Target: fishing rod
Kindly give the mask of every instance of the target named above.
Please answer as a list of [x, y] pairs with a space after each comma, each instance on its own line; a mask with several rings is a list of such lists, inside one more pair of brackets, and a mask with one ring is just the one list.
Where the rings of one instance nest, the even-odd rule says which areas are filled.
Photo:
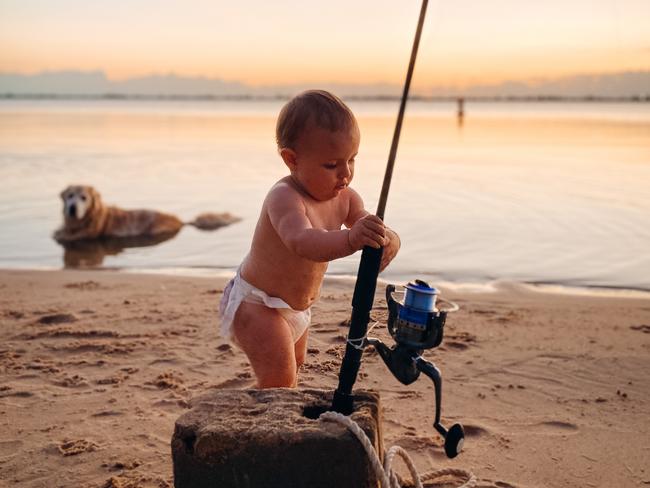
[[[372, 308], [383, 248], [376, 249], [366, 245], [362, 252], [352, 303], [352, 312], [347, 344], [339, 376], [339, 384], [334, 394], [332, 410], [342, 413], [348, 414], [352, 411], [353, 403], [351, 392], [359, 370], [362, 351], [361, 344], [355, 342], [365, 338]], [[394, 166], [405, 109], [427, 7], [429, 0], [423, 0], [401, 100], [396, 124], [376, 215], [383, 219]]]
[[[362, 252], [352, 302], [352, 310], [346, 347], [340, 370], [338, 386], [334, 393], [331, 410], [347, 415], [351, 414], [354, 408], [352, 390], [358, 374], [364, 349], [369, 345], [374, 347], [393, 375], [404, 384], [413, 383], [422, 372], [433, 381], [435, 389], [435, 416], [434, 427], [445, 440], [445, 451], [448, 457], [455, 457], [463, 447], [464, 432], [460, 423], [447, 430], [440, 422], [441, 394], [441, 375], [435, 365], [421, 358], [422, 350], [437, 347], [441, 342], [447, 313], [457, 310], [457, 306], [449, 301], [451, 308], [446, 311], [440, 311], [435, 306], [438, 290], [419, 280], [406, 286], [404, 304], [398, 302], [392, 297], [396, 286], [388, 285], [386, 295], [389, 310], [388, 329], [397, 344], [390, 348], [377, 339], [367, 338], [367, 330], [374, 298], [383, 250], [365, 246]], [[383, 220], [409, 91], [427, 7], [429, 0], [423, 0], [394, 132], [376, 215]]]

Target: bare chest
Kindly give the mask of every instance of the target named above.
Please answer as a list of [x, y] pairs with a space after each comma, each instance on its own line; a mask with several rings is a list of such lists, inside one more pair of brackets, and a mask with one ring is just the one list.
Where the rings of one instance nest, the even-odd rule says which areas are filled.
[[336, 199], [331, 201], [319, 202], [306, 202], [306, 214], [311, 223], [314, 228], [329, 230], [339, 230], [345, 221], [348, 211], [347, 205], [341, 200]]

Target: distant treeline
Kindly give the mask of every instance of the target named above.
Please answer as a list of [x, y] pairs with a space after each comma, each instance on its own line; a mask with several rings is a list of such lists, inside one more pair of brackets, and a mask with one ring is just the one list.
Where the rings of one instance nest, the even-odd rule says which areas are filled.
[[[0, 99], [35, 100], [145, 100], [210, 101], [257, 101], [287, 100], [292, 97], [287, 94], [265, 95], [173, 95], [126, 94], [110, 93], [92, 95], [84, 94], [26, 94], [0, 93]], [[597, 96], [593, 95], [573, 96], [539, 95], [513, 96], [431, 96], [413, 95], [408, 98], [412, 100], [427, 102], [455, 102], [461, 99], [474, 102], [650, 102], [650, 93], [643, 96]], [[341, 95], [344, 99], [354, 101], [398, 101], [401, 97], [394, 95]]]

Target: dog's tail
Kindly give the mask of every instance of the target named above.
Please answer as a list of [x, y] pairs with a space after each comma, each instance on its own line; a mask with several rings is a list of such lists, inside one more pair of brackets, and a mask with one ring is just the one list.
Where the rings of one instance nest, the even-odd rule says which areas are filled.
[[192, 221], [184, 223], [187, 225], [191, 225], [201, 230], [214, 230], [231, 224], [239, 221], [242, 219], [229, 213], [219, 213], [207, 212], [199, 215]]

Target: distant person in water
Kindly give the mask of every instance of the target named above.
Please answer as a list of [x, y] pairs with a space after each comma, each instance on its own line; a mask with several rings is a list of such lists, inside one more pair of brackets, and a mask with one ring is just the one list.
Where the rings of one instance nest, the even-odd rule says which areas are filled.
[[350, 255], [366, 246], [377, 248], [384, 246], [381, 269], [385, 268], [397, 254], [401, 243], [397, 234], [385, 226], [381, 219], [365, 210], [361, 197], [349, 186], [354, 176], [355, 160], [360, 144], [360, 133], [354, 114], [339, 98], [325, 91], [311, 90], [297, 95], [282, 108], [277, 121], [276, 138], [279, 153], [290, 173], [273, 185], [265, 198], [249, 252], [240, 266], [236, 275], [225, 288], [220, 306], [221, 334], [236, 343], [246, 354], [256, 375], [258, 388], [296, 387], [297, 373], [305, 359], [312, 304], [318, 299], [322, 283], [329, 261]]

